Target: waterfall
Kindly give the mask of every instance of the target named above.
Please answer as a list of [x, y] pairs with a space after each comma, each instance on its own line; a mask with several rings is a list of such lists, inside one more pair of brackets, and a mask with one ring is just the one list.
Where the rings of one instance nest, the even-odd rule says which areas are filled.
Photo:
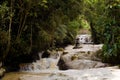
[[20, 71], [33, 71], [46, 70], [51, 69], [49, 70], [54, 70], [58, 69], [58, 66], [57, 65], [61, 55], [61, 52], [60, 51], [56, 51], [56, 53], [55, 54], [51, 54], [49, 58], [41, 58], [41, 57], [44, 52], [45, 51], [43, 51], [39, 53], [39, 58], [41, 59], [37, 60], [35, 61], [37, 62], [28, 63], [24, 63], [19, 65], [20, 69]]

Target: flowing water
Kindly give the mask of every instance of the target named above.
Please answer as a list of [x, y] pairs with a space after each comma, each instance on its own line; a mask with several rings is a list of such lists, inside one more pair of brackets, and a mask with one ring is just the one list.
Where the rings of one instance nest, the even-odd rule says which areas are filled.
[[61, 52], [59, 51], [57, 52], [53, 55], [49, 55], [51, 56], [48, 58], [41, 58], [41, 54], [44, 52], [40, 53], [39, 54], [40, 60], [36, 60], [36, 62], [28, 63], [24, 63], [19, 65], [20, 67], [20, 71], [31, 71], [36, 72], [34, 71], [39, 72], [41, 70], [45, 70], [49, 69], [56, 70], [54, 69], [58, 70], [58, 66], [57, 65], [60, 58], [60, 56]]
[[[78, 61], [83, 63], [81, 64], [84, 65], [84, 67], [83, 66], [82, 67], [82, 69], [76, 70], [77, 69], [71, 69], [63, 71], [59, 70], [58, 71], [58, 67], [57, 64], [60, 58], [60, 54], [59, 56], [57, 55], [55, 56], [51, 55], [51, 57], [47, 58], [42, 58], [41, 59], [36, 61], [36, 62], [24, 64], [21, 64], [22, 67], [20, 68], [20, 72], [15, 72], [7, 73], [3, 79], [1, 80], [118, 80], [120, 79], [119, 75], [120, 71], [119, 69], [105, 68], [94, 68], [88, 69], [85, 67], [87, 66], [89, 66], [89, 62], [91, 66], [92, 64], [88, 61], [86, 60], [82, 61], [84, 62], [78, 60]], [[65, 48], [65, 52], [66, 51], [69, 53], [65, 55], [68, 57], [67, 58], [66, 61], [71, 61], [71, 64], [69, 64], [74, 66], [72, 67], [76, 67], [81, 65], [76, 65], [77, 62], [78, 64], [77, 60], [69, 60], [71, 59], [70, 55], [74, 55], [74, 53], [77, 53], [82, 51], [83, 53], [83, 49], [84, 47], [86, 51], [87, 49], [87, 52], [84, 52], [87, 53], [90, 49], [91, 51], [98, 50], [99, 47], [100, 49], [102, 45], [83, 45], [83, 48], [78, 49], [73, 49], [74, 46], [71, 46], [71, 45]], [[85, 66], [85, 65], [87, 62], [88, 64]], [[83, 55], [84, 54], [84, 53], [80, 54]], [[61, 55], [61, 52], [57, 52], [60, 53]], [[40, 56], [41, 57], [41, 53]], [[84, 70], [83, 67], [84, 68], [85, 68]]]

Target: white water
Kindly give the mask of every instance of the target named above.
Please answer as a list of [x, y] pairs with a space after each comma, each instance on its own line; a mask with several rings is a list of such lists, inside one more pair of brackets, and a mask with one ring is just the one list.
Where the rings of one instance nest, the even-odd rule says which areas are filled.
[[[35, 68], [30, 68], [30, 65], [29, 68], [32, 69], [32, 74], [30, 74], [24, 75], [19, 77], [20, 80], [118, 80], [120, 79], [119, 72], [120, 74], [120, 70], [112, 67], [96, 68], [88, 69], [89, 66], [91, 68], [93, 63], [92, 63], [87, 60], [83, 60], [83, 61], [80, 59], [71, 61], [70, 55], [72, 55], [76, 53], [79, 53], [80, 51], [81, 55], [87, 53], [85, 52], [86, 53], [81, 53], [82, 50], [89, 52], [88, 51], [90, 50], [94, 52], [95, 51], [99, 49], [97, 48], [101, 49], [102, 45], [84, 45], [82, 48], [78, 49], [73, 49], [74, 46], [67, 46], [69, 47], [65, 48], [65, 51], [69, 53], [70, 54], [67, 54], [61, 57], [65, 57], [64, 58], [67, 63], [70, 62], [70, 64], [68, 64], [72, 67], [76, 67], [79, 66], [80, 68], [80, 70], [68, 69], [70, 70], [62, 71], [57, 69], [58, 67], [56, 66], [59, 59], [58, 56], [55, 60], [55, 58], [42, 58], [41, 60], [37, 60], [37, 61], [32, 63], [32, 64], [34, 67]], [[84, 63], [81, 66], [76, 64], [78, 64], [78, 62], [75, 61], [79, 61], [79, 63], [80, 63]], [[95, 65], [95, 67], [99, 67], [99, 65]], [[37, 72], [37, 76], [36, 74]], [[101, 67], [101, 64], [100, 65]]]
[[[50, 57], [48, 58], [41, 58], [41, 55], [43, 54], [39, 53], [40, 60], [36, 60], [36, 62], [28, 63], [26, 63], [20, 64], [20, 71], [36, 71], [37, 72], [41, 70], [58, 70], [58, 68], [57, 64], [60, 58], [61, 51], [60, 53], [59, 51], [54, 55], [50, 55]], [[43, 53], [43, 52], [42, 51], [42, 53]]]

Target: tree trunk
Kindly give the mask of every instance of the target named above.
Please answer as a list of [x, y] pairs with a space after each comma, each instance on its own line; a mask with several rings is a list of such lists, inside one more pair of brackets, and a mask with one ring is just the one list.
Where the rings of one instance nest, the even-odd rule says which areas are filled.
[[97, 34], [93, 26], [94, 26], [92, 22], [90, 24], [92, 37], [94, 43], [97, 44], [98, 44], [98, 42], [97, 35], [95, 34]]
[[8, 37], [8, 42], [5, 55], [3, 55], [3, 60], [8, 54], [10, 49], [11, 43], [11, 28], [12, 24], [13, 12], [13, 6], [14, 0], [11, 0], [10, 7], [10, 19], [9, 24]]

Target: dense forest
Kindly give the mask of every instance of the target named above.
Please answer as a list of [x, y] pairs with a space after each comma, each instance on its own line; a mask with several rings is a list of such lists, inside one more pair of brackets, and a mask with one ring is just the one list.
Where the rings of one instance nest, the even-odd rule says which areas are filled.
[[116, 64], [120, 63], [120, 51], [119, 53], [120, 47], [120, 33], [119, 35], [120, 29], [120, 0], [0, 0], [0, 61], [4, 63], [4, 66], [12, 64], [17, 64], [21, 62], [25, 62], [25, 60], [34, 60], [35, 56], [39, 53], [38, 52], [44, 51], [48, 49], [54, 49], [65, 46], [65, 45], [70, 44], [74, 44], [74, 40], [79, 31], [80, 30], [84, 28], [86, 21], [90, 29], [93, 40], [95, 44], [103, 43], [104, 44], [103, 49], [101, 56], [104, 62], [108, 62]]

